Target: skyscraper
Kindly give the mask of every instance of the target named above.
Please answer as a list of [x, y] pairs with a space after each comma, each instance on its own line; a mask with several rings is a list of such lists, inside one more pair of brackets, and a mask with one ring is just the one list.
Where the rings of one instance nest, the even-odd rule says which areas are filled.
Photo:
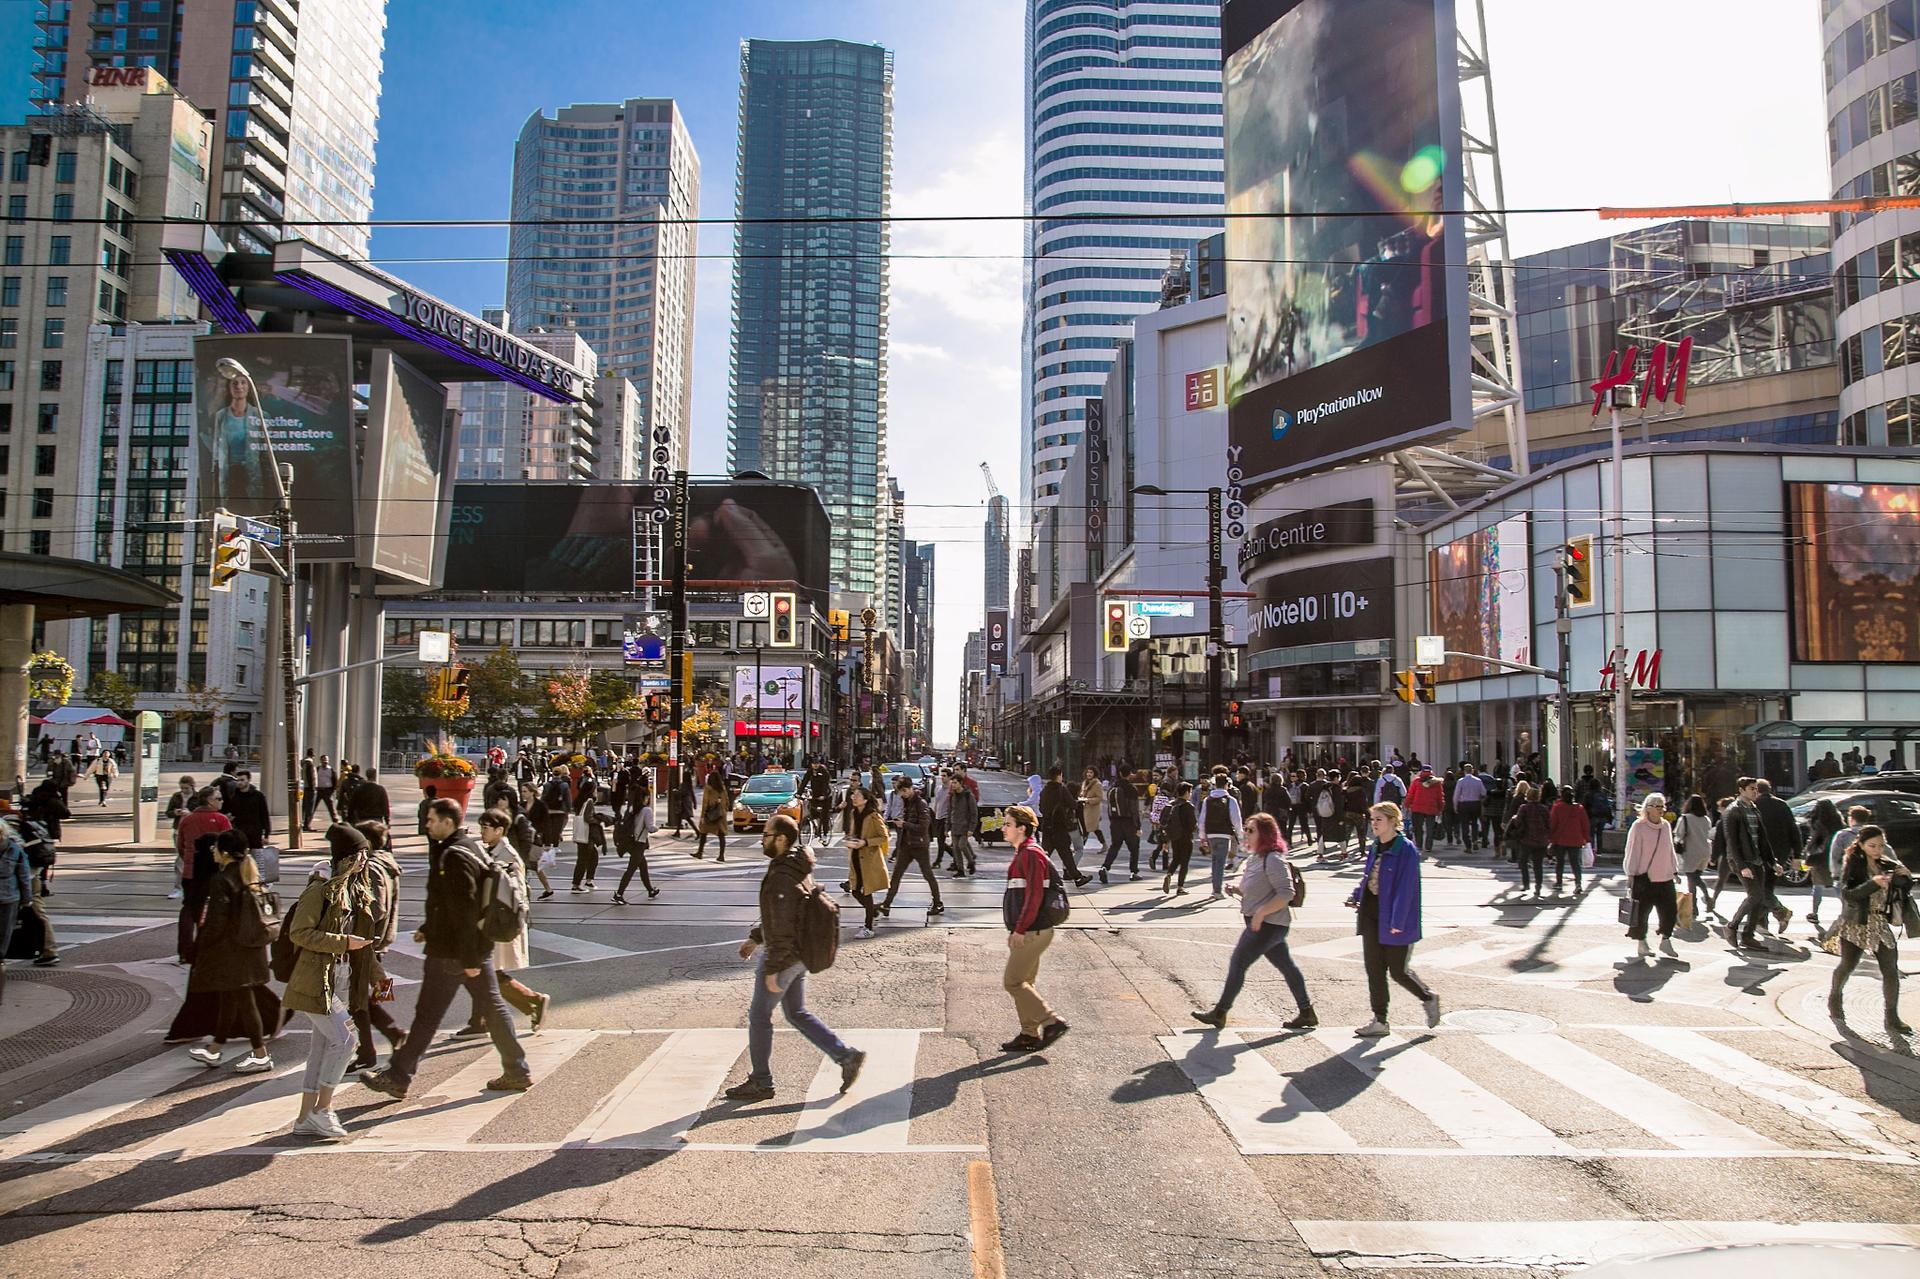
[[985, 526], [984, 561], [984, 608], [989, 609], [1004, 609], [1009, 606], [1010, 540], [1010, 503], [1004, 495], [996, 493], [990, 498]]
[[731, 466], [815, 486], [832, 520], [831, 567], [835, 588], [884, 597], [891, 536], [886, 447], [887, 254], [891, 175], [892, 53], [884, 48], [835, 40], [792, 42], [749, 40], [742, 46], [737, 179], [729, 454]]
[[153, 67], [196, 105], [215, 113], [217, 144], [210, 186], [223, 239], [246, 251], [267, 252], [286, 230], [348, 257], [367, 257], [384, 44], [387, 0], [131, 0], [125, 3], [72, 4], [57, 0], [40, 6], [33, 100], [45, 108], [86, 98], [92, 68]]
[[[1099, 396], [1114, 342], [1129, 335], [1132, 317], [1156, 307], [1170, 255], [1222, 225], [1224, 205], [1220, 6], [1217, 0], [1108, 0], [1084, 6], [1062, 6], [1055, 0], [1027, 0], [1027, 85], [1026, 248], [1023, 368], [1021, 501], [1029, 512], [1057, 502], [1061, 475], [1079, 438], [1085, 398]], [[1139, 221], [1086, 221], [1076, 214], [1150, 214]]]
[[694, 293], [700, 165], [682, 115], [672, 98], [632, 98], [620, 103], [580, 104], [529, 117], [516, 142], [506, 307], [519, 325], [557, 330], [572, 328], [596, 351], [603, 371], [626, 377], [637, 389], [647, 430], [664, 424], [672, 430], [680, 457], [687, 457], [691, 399]]

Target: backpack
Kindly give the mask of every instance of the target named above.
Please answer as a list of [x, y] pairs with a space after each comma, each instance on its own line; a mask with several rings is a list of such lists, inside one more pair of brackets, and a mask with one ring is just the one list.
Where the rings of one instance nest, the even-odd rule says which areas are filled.
[[251, 948], [270, 946], [284, 929], [279, 927], [277, 896], [270, 891], [254, 887], [246, 890], [242, 897], [243, 904], [235, 928], [235, 945]]
[[1289, 908], [1297, 908], [1305, 905], [1308, 890], [1306, 877], [1303, 870], [1292, 863], [1288, 863], [1288, 868], [1293, 884], [1293, 895], [1289, 904]]
[[476, 861], [480, 869], [477, 879], [477, 898], [479, 905], [478, 929], [488, 941], [498, 944], [510, 943], [518, 939], [529, 918], [529, 907], [521, 880], [513, 875], [506, 861], [469, 849], [462, 849], [464, 853]]
[[1206, 801], [1204, 822], [1206, 831], [1209, 835], [1233, 833], [1231, 819], [1230, 796], [1210, 796]]
[[840, 937], [840, 909], [823, 888], [816, 884], [802, 896], [797, 919], [798, 952], [802, 963], [809, 973], [820, 973], [830, 968], [835, 960]]
[[47, 869], [55, 864], [57, 856], [57, 847], [43, 823], [31, 818], [23, 818], [19, 826], [19, 834], [30, 869], [36, 871]]
[[[1042, 856], [1041, 860], [1046, 867], [1047, 878], [1036, 917], [1031, 926], [1032, 932], [1052, 928], [1066, 921], [1070, 914], [1070, 905], [1061, 878], [1051, 862]], [[1003, 923], [1009, 933], [1014, 931], [1024, 905], [1025, 883], [1015, 884], [1011, 882], [1003, 894]]]
[[[301, 948], [293, 941], [288, 920], [273, 938], [270, 949], [270, 965], [273, 978], [285, 984], [291, 979]], [[309, 882], [308, 892], [316, 883], [324, 887], [325, 880], [313, 880]]]
[[1323, 786], [1315, 802], [1315, 812], [1321, 818], [1332, 818], [1336, 813], [1336, 804], [1331, 786]]

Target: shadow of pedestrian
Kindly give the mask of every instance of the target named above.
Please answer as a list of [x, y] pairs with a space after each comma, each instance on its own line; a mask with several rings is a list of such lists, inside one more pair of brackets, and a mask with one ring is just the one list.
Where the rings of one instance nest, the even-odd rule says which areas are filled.
[[500, 1218], [511, 1219], [523, 1215], [530, 1220], [548, 1219], [530, 1206], [547, 1197], [609, 1184], [661, 1162], [680, 1152], [592, 1148], [555, 1151], [544, 1160], [503, 1179], [485, 1185], [452, 1204], [381, 1225], [359, 1237], [362, 1245], [381, 1245], [415, 1237], [439, 1225]]

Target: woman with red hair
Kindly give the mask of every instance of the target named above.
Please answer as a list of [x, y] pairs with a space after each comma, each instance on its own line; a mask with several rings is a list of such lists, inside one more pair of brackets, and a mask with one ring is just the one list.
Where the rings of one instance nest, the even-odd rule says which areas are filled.
[[1245, 926], [1233, 949], [1221, 995], [1213, 1008], [1191, 1013], [1198, 1022], [1221, 1029], [1252, 965], [1263, 957], [1280, 971], [1299, 1009], [1294, 1018], [1282, 1024], [1289, 1029], [1311, 1029], [1319, 1024], [1301, 973], [1288, 950], [1287, 937], [1291, 922], [1290, 908], [1300, 889], [1285, 856], [1286, 846], [1274, 817], [1260, 812], [1246, 821], [1241, 842], [1248, 853], [1239, 884], [1226, 890], [1240, 899]]

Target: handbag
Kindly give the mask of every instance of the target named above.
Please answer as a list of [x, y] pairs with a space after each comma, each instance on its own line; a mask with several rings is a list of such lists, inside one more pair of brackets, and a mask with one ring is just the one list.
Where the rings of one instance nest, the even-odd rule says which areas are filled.
[[1676, 923], [1679, 928], [1691, 930], [1695, 922], [1696, 908], [1692, 892], [1681, 891], [1676, 896]]
[[1595, 866], [1596, 858], [1594, 847], [1590, 841], [1582, 845], [1580, 852], [1580, 864], [1583, 869], [1591, 869]]
[[542, 847], [537, 863], [538, 867], [544, 869], [557, 865], [557, 851], [553, 846]]
[[1638, 906], [1637, 900], [1631, 897], [1619, 899], [1617, 906], [1617, 916], [1620, 923], [1629, 927], [1633, 926]]
[[589, 842], [589, 833], [588, 824], [583, 814], [575, 813], [570, 818], [568, 830], [569, 839], [576, 844], [585, 844]]

